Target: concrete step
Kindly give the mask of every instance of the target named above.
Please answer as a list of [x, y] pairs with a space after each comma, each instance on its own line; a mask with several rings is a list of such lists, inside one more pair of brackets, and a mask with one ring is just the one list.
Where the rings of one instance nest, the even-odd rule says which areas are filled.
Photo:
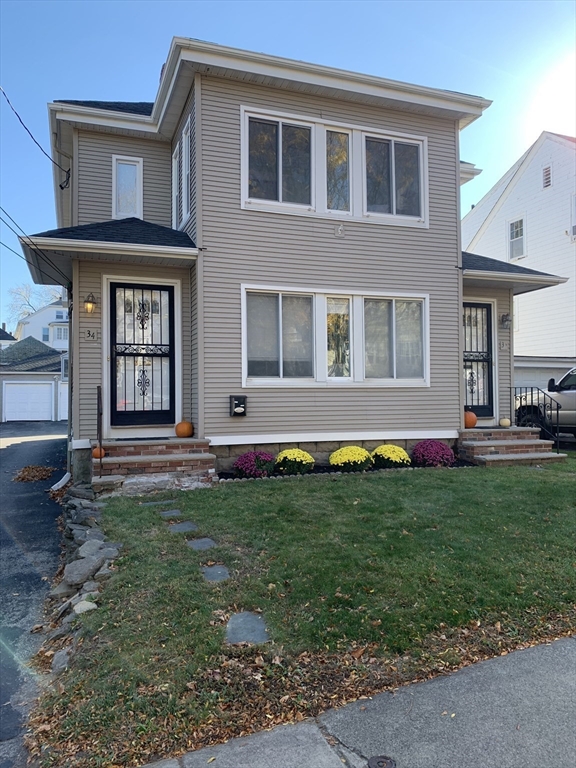
[[493, 427], [495, 428], [469, 429], [459, 430], [459, 440], [474, 441], [500, 440], [502, 441], [524, 439], [534, 439], [538, 437], [540, 433], [539, 428], [521, 427], [515, 427], [503, 428]]
[[520, 465], [535, 465], [552, 463], [564, 461], [567, 457], [567, 454], [545, 453], [540, 453], [531, 452], [527, 453], [499, 454], [478, 455], [474, 457], [475, 463], [480, 466], [491, 467], [500, 467]]

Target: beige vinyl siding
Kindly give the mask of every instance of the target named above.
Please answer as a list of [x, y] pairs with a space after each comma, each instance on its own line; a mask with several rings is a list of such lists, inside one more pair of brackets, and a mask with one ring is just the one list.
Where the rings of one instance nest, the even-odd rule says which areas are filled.
[[[197, 279], [197, 263], [190, 269], [190, 336], [191, 364], [189, 382], [189, 387], [192, 393], [187, 397], [190, 404], [190, 417], [196, 429], [198, 424], [198, 403], [199, 383], [198, 350], [198, 322]], [[185, 315], [183, 319], [183, 324], [187, 325], [187, 319]], [[183, 406], [186, 408], [186, 401]]]
[[[457, 181], [456, 127], [453, 122], [302, 94], [207, 77], [202, 79], [202, 225], [204, 253], [205, 432], [206, 436], [336, 431], [423, 429], [458, 429], [460, 425], [459, 378], [460, 374], [459, 329], [461, 311], [458, 298]], [[371, 388], [353, 385], [306, 388], [245, 388], [248, 405], [246, 418], [229, 418], [228, 395], [241, 393], [241, 283], [326, 289], [428, 293], [430, 297], [430, 334], [431, 386], [427, 388]], [[346, 221], [344, 238], [335, 237], [336, 221], [240, 209], [240, 106], [257, 107], [428, 137], [430, 229], [421, 229]]]
[[464, 286], [464, 302], [479, 300], [494, 301], [492, 322], [493, 326], [493, 338], [495, 347], [493, 351], [493, 357], [497, 364], [496, 370], [498, 375], [497, 390], [498, 399], [495, 403], [494, 419], [505, 418], [510, 418], [510, 388], [513, 384], [512, 377], [512, 364], [513, 356], [512, 343], [513, 329], [500, 329], [499, 322], [500, 315], [513, 313], [511, 290], [504, 288], [477, 288]]
[[165, 226], [171, 226], [171, 160], [169, 143], [101, 133], [78, 131], [78, 225], [110, 220], [112, 216], [112, 155], [121, 155], [143, 158], [143, 218], [147, 221]]
[[[105, 389], [109, 388], [108, 372], [102, 370], [102, 349], [106, 342], [104, 335], [107, 331], [102, 321], [102, 305], [103, 275], [119, 276], [135, 283], [142, 279], [172, 279], [181, 281], [182, 309], [182, 351], [176, 349], [176, 355], [182, 354], [182, 382], [176, 382], [176, 388], [182, 385], [183, 397], [183, 418], [189, 420], [191, 416], [191, 326], [189, 320], [191, 314], [190, 297], [190, 270], [185, 268], [154, 267], [141, 265], [107, 263], [83, 261], [79, 263], [78, 276], [78, 284], [75, 288], [75, 295], [81, 298], [92, 292], [98, 299], [94, 313], [89, 315], [79, 309], [77, 328], [78, 338], [78, 355], [75, 359], [75, 381], [79, 391], [76, 401], [79, 405], [78, 428], [75, 438], [84, 439], [92, 439], [96, 437], [97, 414], [96, 387], [103, 384]], [[94, 331], [97, 336], [97, 341], [86, 340], [86, 330]]]

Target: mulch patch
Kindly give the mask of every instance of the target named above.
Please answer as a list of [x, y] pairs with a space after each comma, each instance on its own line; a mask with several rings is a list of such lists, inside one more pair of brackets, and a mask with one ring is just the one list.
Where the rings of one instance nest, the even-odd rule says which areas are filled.
[[[356, 472], [342, 472], [339, 468], [328, 465], [315, 465], [310, 472], [304, 474], [303, 476], [309, 475], [342, 474], [350, 475], [361, 474]], [[402, 467], [383, 469], [372, 467], [363, 471], [363, 473], [373, 473], [413, 469], [435, 469], [437, 468], [415, 467]], [[218, 477], [224, 480], [239, 479], [235, 472], [218, 471]], [[472, 463], [457, 459], [450, 469], [470, 467], [477, 466]], [[291, 477], [298, 477], [301, 475], [287, 475], [273, 471], [269, 476], [274, 478]]]

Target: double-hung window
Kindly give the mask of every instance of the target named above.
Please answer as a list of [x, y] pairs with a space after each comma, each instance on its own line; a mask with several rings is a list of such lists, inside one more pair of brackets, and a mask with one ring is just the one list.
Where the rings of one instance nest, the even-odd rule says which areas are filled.
[[132, 217], [143, 218], [143, 159], [141, 158], [113, 155], [112, 160], [112, 185], [113, 191], [112, 218], [116, 219]]
[[68, 328], [66, 327], [57, 327], [56, 330], [56, 339], [59, 340], [68, 340]]
[[519, 219], [514, 221], [509, 222], [509, 259], [511, 260], [523, 257], [525, 255], [524, 236], [524, 219]]
[[180, 166], [180, 143], [178, 142], [175, 147], [172, 157], [172, 225], [174, 229], [178, 228], [181, 222], [181, 179], [180, 175], [181, 171]]
[[273, 211], [331, 218], [345, 218], [406, 226], [427, 227], [427, 138], [388, 133], [329, 122], [320, 122], [299, 117], [277, 116], [243, 109], [242, 208]]
[[427, 386], [428, 324], [427, 296], [393, 296], [355, 293], [347, 294], [300, 290], [277, 290], [246, 286], [243, 290], [244, 356], [244, 381], [247, 386], [359, 384], [382, 386]]
[[190, 166], [191, 162], [190, 143], [190, 121], [188, 120], [185, 125], [182, 136], [182, 155], [181, 184], [181, 190], [180, 192], [182, 208], [182, 224], [186, 222], [190, 214]]

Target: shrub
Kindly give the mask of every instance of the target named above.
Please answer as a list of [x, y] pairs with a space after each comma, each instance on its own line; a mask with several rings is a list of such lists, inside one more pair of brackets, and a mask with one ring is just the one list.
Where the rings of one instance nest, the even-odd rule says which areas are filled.
[[281, 451], [276, 458], [275, 470], [285, 475], [300, 474], [304, 474], [310, 472], [313, 468], [315, 463], [313, 458], [310, 454], [303, 450], [294, 448]]
[[347, 446], [337, 450], [330, 455], [329, 462], [331, 466], [343, 472], [354, 472], [363, 471], [369, 468], [373, 465], [372, 457], [368, 451], [358, 446]]
[[406, 466], [410, 466], [410, 458], [403, 448], [393, 445], [380, 445], [371, 453], [375, 468], [390, 468]]
[[431, 439], [419, 442], [414, 447], [412, 453], [412, 461], [416, 466], [425, 467], [452, 466], [456, 460], [453, 451], [445, 444], [436, 440]]
[[252, 478], [265, 477], [270, 475], [274, 468], [275, 459], [271, 454], [261, 451], [251, 451], [241, 455], [234, 463], [233, 468], [237, 477], [244, 478]]

